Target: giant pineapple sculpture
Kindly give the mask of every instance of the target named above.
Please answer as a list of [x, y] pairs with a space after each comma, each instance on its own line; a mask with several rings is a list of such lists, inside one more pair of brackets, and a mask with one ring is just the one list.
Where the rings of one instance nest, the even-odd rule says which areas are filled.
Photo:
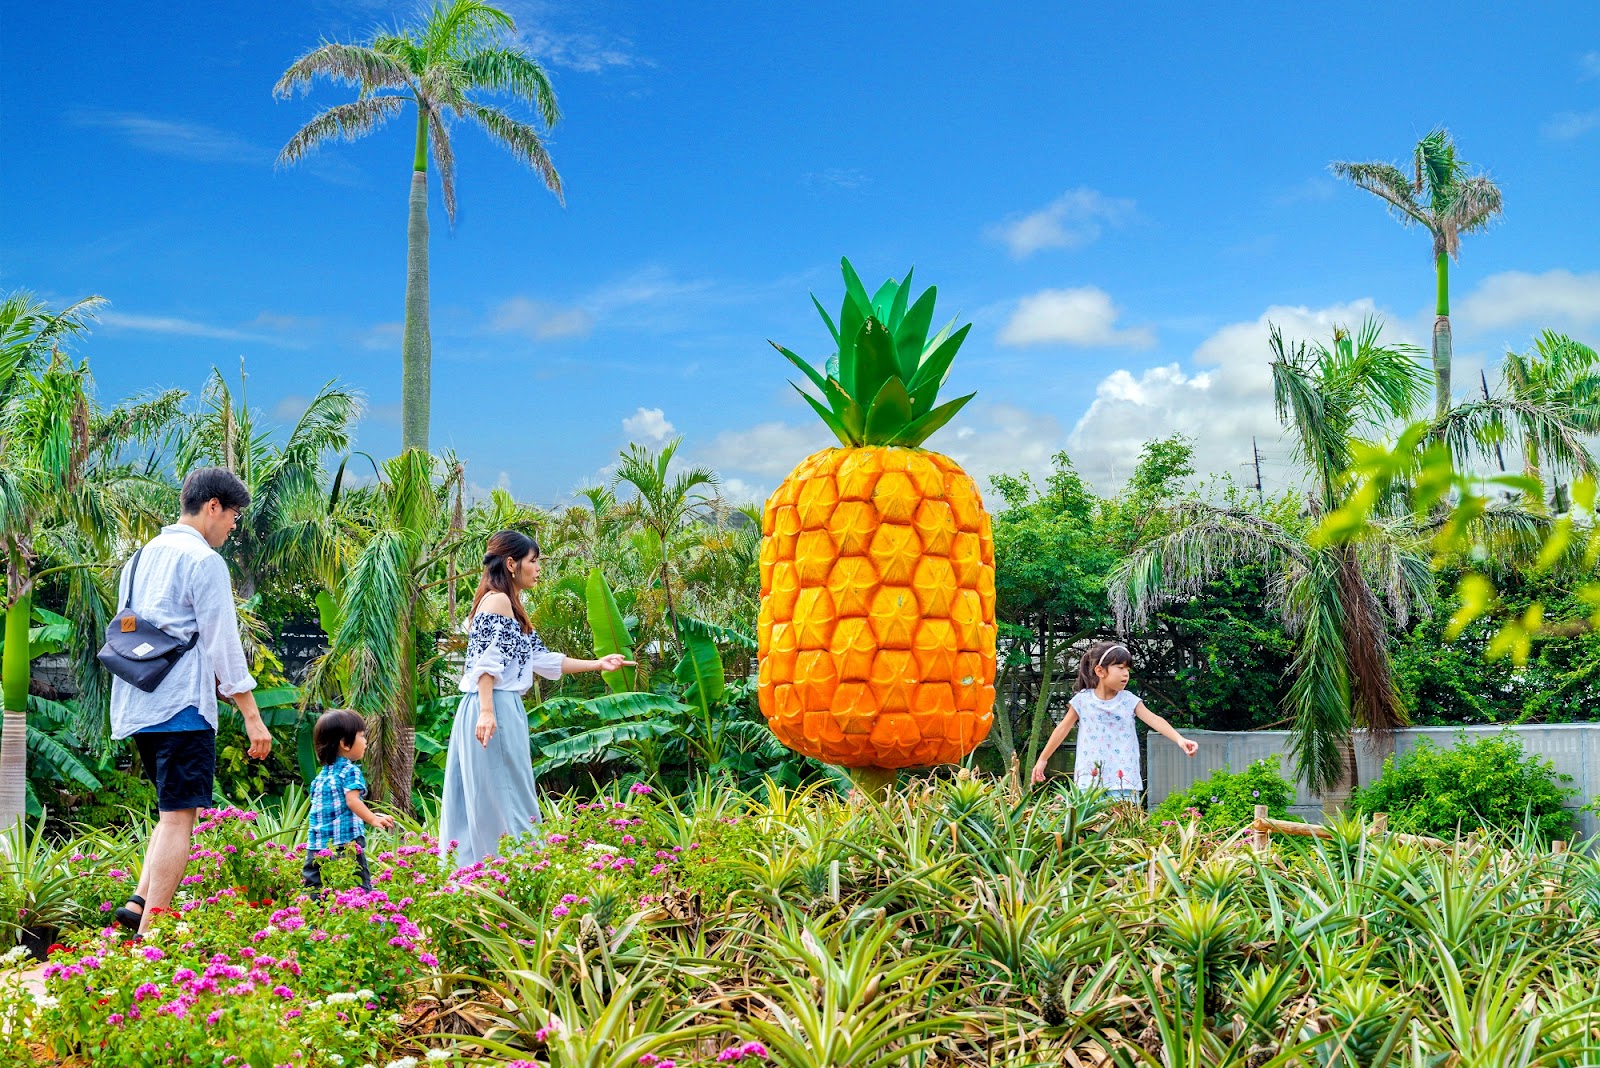
[[895, 769], [959, 761], [985, 738], [991, 726], [995, 675], [995, 590], [991, 525], [973, 481], [952, 459], [919, 447], [973, 396], [935, 403], [969, 325], [929, 336], [936, 290], [931, 287], [909, 303], [911, 273], [900, 283], [890, 280], [870, 296], [847, 260], [841, 262], [847, 292], [837, 324], [816, 304], [838, 348], [820, 371], [783, 346], [776, 346], [821, 395], [821, 401], [795, 385], [842, 444], [805, 458], [766, 501], [760, 562], [759, 705], [776, 737], [799, 753], [855, 770], [861, 784], [878, 790], [894, 779]]

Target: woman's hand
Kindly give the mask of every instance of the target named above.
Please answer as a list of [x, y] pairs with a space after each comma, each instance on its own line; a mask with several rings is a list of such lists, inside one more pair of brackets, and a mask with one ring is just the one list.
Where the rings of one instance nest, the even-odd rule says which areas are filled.
[[596, 662], [598, 670], [604, 672], [619, 670], [619, 668], [636, 666], [637, 662], [626, 660], [623, 654], [615, 653], [600, 657]]
[[496, 716], [492, 710], [486, 708], [481, 710], [475, 728], [475, 736], [482, 746], [486, 748], [496, 731], [497, 725]]
[[1046, 778], [1047, 766], [1044, 760], [1039, 760], [1034, 766], [1032, 770], [1031, 781], [1036, 784], [1043, 783]]
[[1194, 756], [1198, 748], [1198, 742], [1182, 737], [1178, 738], [1178, 744], [1185, 754], [1190, 757]]

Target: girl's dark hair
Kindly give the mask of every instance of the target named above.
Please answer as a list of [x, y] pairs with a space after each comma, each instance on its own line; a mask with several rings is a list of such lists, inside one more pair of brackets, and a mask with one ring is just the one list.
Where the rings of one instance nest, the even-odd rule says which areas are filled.
[[507, 529], [495, 533], [488, 540], [483, 561], [484, 570], [476, 590], [469, 617], [475, 614], [479, 603], [491, 590], [506, 594], [510, 600], [514, 617], [525, 633], [532, 633], [533, 627], [524, 608], [519, 593], [512, 584], [507, 566], [509, 562], [523, 560], [531, 554], [537, 557], [541, 550], [536, 538], [519, 531]]
[[211, 499], [217, 499], [223, 509], [242, 509], [248, 506], [251, 498], [248, 490], [240, 479], [226, 468], [212, 467], [194, 470], [186, 476], [180, 492], [180, 501], [184, 515], [197, 515]]
[[1080, 689], [1095, 689], [1100, 681], [1095, 669], [1097, 666], [1110, 667], [1114, 665], [1133, 665], [1132, 655], [1127, 646], [1116, 642], [1104, 641], [1093, 643], [1083, 655], [1078, 668], [1078, 684]]
[[346, 748], [354, 745], [359, 734], [366, 731], [366, 725], [360, 714], [348, 709], [332, 709], [323, 713], [316, 722], [313, 735], [314, 747], [319, 763], [324, 766], [333, 764], [340, 757], [339, 748], [342, 743]]

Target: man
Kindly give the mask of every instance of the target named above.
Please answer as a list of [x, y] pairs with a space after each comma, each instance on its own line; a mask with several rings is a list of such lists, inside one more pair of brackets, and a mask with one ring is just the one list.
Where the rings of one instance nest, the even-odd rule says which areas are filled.
[[181, 490], [182, 516], [143, 547], [138, 558], [134, 590], [128, 591], [129, 569], [124, 567], [119, 585], [119, 604], [129, 604], [138, 616], [180, 640], [199, 638], [153, 692], [145, 692], [114, 676], [112, 684], [110, 719], [113, 739], [133, 738], [147, 773], [156, 784], [159, 819], [149, 841], [137, 891], [116, 914], [119, 923], [145, 933], [154, 910], [169, 908], [186, 866], [198, 810], [212, 803], [216, 756], [217, 696], [231, 699], [243, 717], [252, 758], [264, 759], [273, 744], [253, 698], [254, 681], [244, 657], [228, 567], [216, 550], [226, 542], [251, 498], [244, 484], [226, 468], [203, 468], [190, 473]]

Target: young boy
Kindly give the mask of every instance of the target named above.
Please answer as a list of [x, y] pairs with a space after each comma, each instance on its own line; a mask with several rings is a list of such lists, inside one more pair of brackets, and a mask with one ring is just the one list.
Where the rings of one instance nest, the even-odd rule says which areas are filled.
[[334, 709], [321, 714], [313, 730], [314, 748], [322, 768], [312, 782], [308, 848], [302, 877], [306, 887], [322, 889], [321, 865], [327, 858], [317, 855], [324, 851], [340, 852], [348, 845], [355, 844], [361, 888], [371, 890], [370, 872], [365, 853], [365, 834], [362, 823], [381, 829], [393, 827], [393, 816], [375, 814], [363, 801], [367, 786], [358, 763], [364, 754], [367, 739], [364, 721], [356, 712], [346, 709]]

